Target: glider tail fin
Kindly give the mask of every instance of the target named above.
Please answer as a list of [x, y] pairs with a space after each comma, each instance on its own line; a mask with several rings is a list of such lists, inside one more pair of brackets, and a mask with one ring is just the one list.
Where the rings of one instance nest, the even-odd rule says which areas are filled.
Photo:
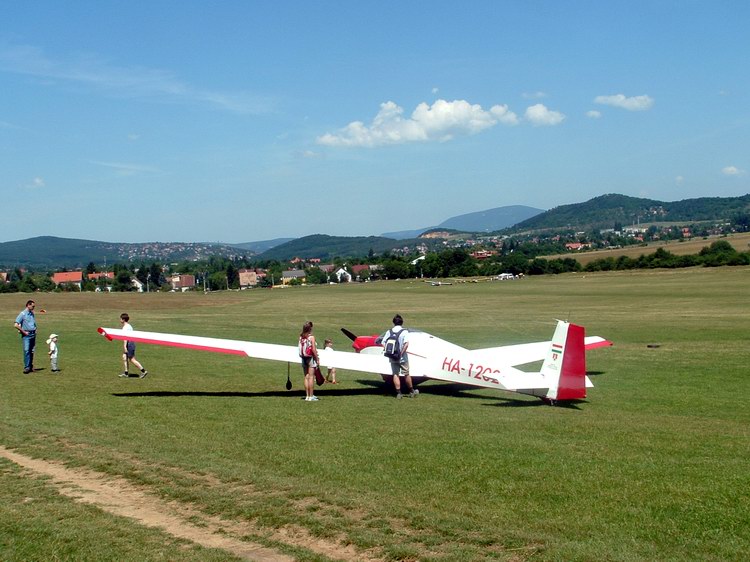
[[583, 327], [563, 321], [558, 321], [557, 327], [542, 367], [541, 373], [551, 381], [546, 397], [549, 400], [572, 400], [586, 398], [586, 392], [585, 331]]

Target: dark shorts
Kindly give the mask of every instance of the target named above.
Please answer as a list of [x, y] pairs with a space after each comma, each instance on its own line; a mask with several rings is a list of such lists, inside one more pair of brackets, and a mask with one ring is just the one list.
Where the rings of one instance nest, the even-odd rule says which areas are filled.
[[319, 366], [313, 357], [301, 357], [301, 363], [304, 374], [307, 374], [310, 367], [315, 368]]
[[136, 350], [136, 346], [134, 342], [127, 342], [126, 347], [126, 355], [128, 359], [134, 358]]

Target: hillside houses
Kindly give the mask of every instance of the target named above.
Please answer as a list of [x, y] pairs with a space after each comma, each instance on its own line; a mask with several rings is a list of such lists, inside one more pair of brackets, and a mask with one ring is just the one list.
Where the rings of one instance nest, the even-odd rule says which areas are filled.
[[256, 269], [242, 269], [238, 270], [239, 286], [240, 289], [246, 289], [258, 286], [259, 283], [266, 278], [266, 274], [265, 270], [254, 268]]
[[304, 270], [295, 269], [297, 270], [290, 270], [282, 272], [282, 278], [281, 280], [283, 285], [287, 285], [292, 284], [293, 280], [303, 284], [306, 280], [306, 274]]
[[82, 271], [76, 271], [72, 272], [58, 272], [53, 274], [52, 279], [53, 282], [57, 287], [65, 285], [74, 286], [81, 290], [83, 281], [83, 275]]
[[105, 279], [109, 281], [114, 281], [114, 272], [108, 271], [110, 272], [96, 272], [87, 274], [87, 279], [90, 281], [97, 281], [101, 279]]
[[191, 274], [172, 274], [168, 280], [173, 290], [183, 292], [194, 289], [196, 284], [195, 276]]

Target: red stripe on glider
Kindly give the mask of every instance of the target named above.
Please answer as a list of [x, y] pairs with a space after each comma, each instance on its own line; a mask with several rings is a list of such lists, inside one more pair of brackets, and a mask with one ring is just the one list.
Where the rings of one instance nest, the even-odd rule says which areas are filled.
[[205, 345], [192, 344], [154, 339], [129, 336], [128, 337], [111, 335], [101, 328], [99, 328], [99, 332], [111, 341], [113, 339], [131, 341], [141, 343], [161, 345], [182, 348], [238, 355], [243, 356], [248, 356], [243, 350], [232, 349]]

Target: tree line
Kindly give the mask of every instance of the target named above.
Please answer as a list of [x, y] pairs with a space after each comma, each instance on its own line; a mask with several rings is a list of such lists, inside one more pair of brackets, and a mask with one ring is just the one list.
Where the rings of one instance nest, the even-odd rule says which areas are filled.
[[[375, 271], [366, 269], [353, 279], [360, 281], [375, 279], [435, 278], [491, 276], [507, 273], [515, 275], [532, 275], [662, 268], [708, 267], [750, 265], [750, 252], [739, 252], [725, 240], [718, 240], [694, 255], [676, 255], [662, 248], [635, 258], [624, 256], [602, 258], [583, 265], [573, 257], [546, 259], [524, 251], [523, 247], [516, 247], [506, 253], [494, 255], [482, 260], [475, 259], [466, 249], [449, 249], [425, 255], [398, 256], [387, 253], [377, 256], [371, 252], [367, 260], [345, 260], [339, 257], [333, 260], [334, 271], [343, 267], [353, 275], [352, 266], [364, 263], [381, 266]], [[238, 258], [213, 257], [207, 260], [181, 263], [166, 268], [158, 262], [133, 264], [115, 264], [112, 268], [112, 278], [102, 277], [90, 280], [87, 273], [102, 273], [92, 261], [83, 273], [82, 287], [56, 286], [49, 272], [38, 272], [16, 269], [9, 273], [8, 282], [0, 284], [0, 292], [22, 292], [74, 290], [91, 291], [99, 290], [134, 291], [133, 278], [137, 279], [150, 291], [168, 291], [172, 288], [168, 279], [169, 271], [195, 275], [197, 288], [209, 290], [239, 289], [239, 270], [244, 268], [262, 270], [266, 275], [259, 280], [259, 287], [265, 287], [280, 283], [282, 273], [289, 268], [289, 263], [275, 260], [256, 262], [244, 257]], [[337, 277], [312, 264], [304, 269], [307, 284], [322, 284], [340, 281]]]

